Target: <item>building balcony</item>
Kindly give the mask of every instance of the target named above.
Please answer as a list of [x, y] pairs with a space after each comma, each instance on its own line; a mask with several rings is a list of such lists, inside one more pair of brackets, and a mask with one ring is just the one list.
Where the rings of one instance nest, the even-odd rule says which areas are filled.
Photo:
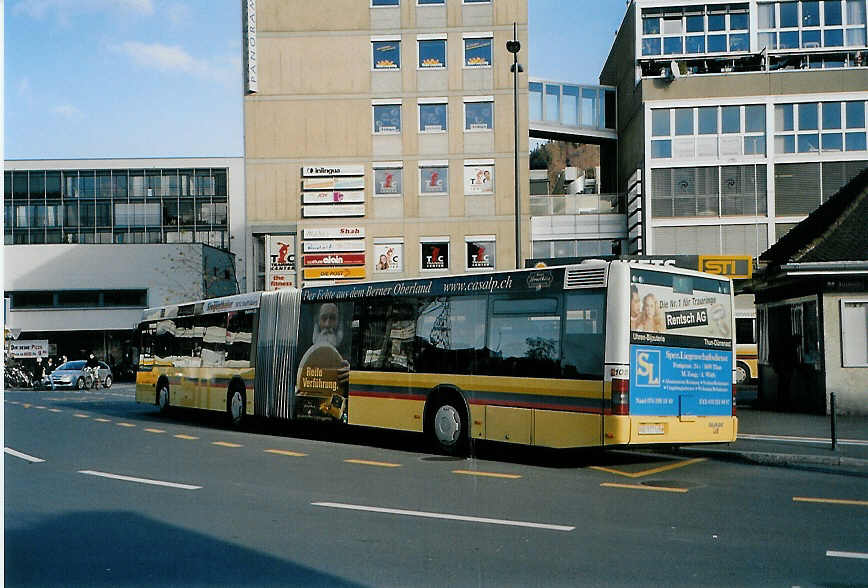
[[530, 196], [530, 216], [584, 215], [589, 214], [624, 214], [625, 208], [625, 195], [621, 193], [613, 193], [609, 194], [578, 194]]

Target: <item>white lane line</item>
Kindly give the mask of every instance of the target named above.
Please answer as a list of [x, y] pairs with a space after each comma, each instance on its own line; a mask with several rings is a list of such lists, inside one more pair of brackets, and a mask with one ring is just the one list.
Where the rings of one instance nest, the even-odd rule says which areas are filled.
[[45, 462], [45, 460], [35, 457], [19, 452], [7, 447], [4, 447], [4, 452], [11, 455], [30, 462], [35, 463], [40, 463]]
[[120, 475], [88, 470], [84, 470], [77, 472], [82, 474], [95, 476], [131, 482], [168, 487], [187, 490], [192, 490], [201, 489], [201, 486], [197, 486], [164, 481], [140, 478]]
[[[738, 434], [738, 439], [747, 440], [772, 441], [812, 444], [831, 444], [831, 438], [791, 436], [764, 435], [758, 434]], [[837, 442], [840, 445], [863, 446], [868, 446], [868, 440], [854, 439], [838, 439]]]
[[453, 520], [459, 521], [522, 527], [569, 532], [575, 530], [575, 526], [568, 526], [487, 518], [458, 515], [385, 508], [326, 502], [312, 502], [313, 506], [391, 514], [427, 518]]
[[854, 559], [864, 559], [868, 560], [868, 553], [850, 552], [828, 550], [826, 553], [827, 558], [828, 557], [849, 558]]

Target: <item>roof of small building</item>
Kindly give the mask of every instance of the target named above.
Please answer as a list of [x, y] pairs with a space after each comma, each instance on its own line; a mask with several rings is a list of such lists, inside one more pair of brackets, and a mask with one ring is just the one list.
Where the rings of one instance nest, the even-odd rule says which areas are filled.
[[848, 261], [868, 261], [868, 167], [866, 167], [838, 192], [787, 233], [771, 247], [759, 256], [759, 260], [772, 265], [779, 265], [787, 263], [806, 263]]

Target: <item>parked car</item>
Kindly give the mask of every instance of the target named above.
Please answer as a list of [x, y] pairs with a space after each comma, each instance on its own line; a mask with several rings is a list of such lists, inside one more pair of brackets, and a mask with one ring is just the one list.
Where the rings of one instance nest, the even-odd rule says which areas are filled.
[[[52, 389], [71, 388], [80, 390], [89, 388], [92, 385], [90, 376], [85, 370], [86, 364], [86, 360], [77, 360], [64, 363], [54, 370], [50, 376]], [[110, 388], [113, 381], [112, 372], [109, 366], [103, 362], [99, 362], [99, 385], [106, 388]]]

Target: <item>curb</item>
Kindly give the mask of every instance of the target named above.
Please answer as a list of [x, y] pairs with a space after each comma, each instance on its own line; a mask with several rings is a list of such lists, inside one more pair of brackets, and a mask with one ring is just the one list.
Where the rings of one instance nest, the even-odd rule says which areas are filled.
[[761, 465], [782, 466], [815, 466], [841, 468], [854, 468], [865, 472], [859, 472], [846, 471], [840, 472], [868, 476], [868, 459], [864, 459], [831, 455], [826, 456], [822, 455], [796, 454], [719, 449], [680, 447], [679, 452], [687, 454], [721, 458], [728, 458]]

